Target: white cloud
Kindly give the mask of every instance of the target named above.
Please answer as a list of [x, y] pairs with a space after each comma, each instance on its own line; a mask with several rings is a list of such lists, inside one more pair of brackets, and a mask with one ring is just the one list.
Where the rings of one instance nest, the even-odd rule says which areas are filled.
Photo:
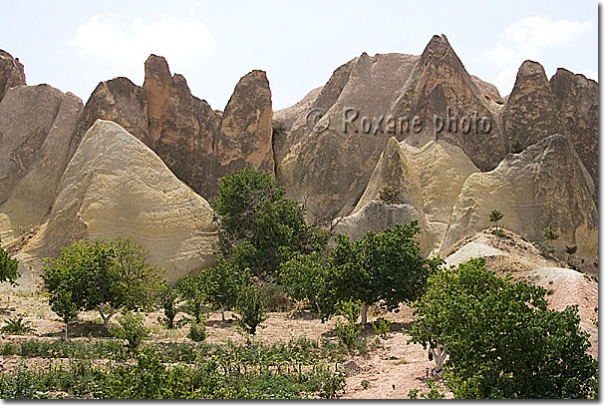
[[510, 25], [498, 36], [499, 40], [494, 48], [484, 54], [485, 60], [501, 70], [494, 84], [505, 94], [512, 89], [516, 73], [522, 62], [528, 59], [533, 60], [540, 60], [544, 53], [569, 44], [581, 37], [592, 29], [591, 21], [582, 22], [565, 19], [553, 21], [547, 16], [537, 15], [520, 20]]
[[87, 22], [78, 27], [75, 37], [70, 41], [71, 45], [79, 49], [79, 57], [92, 57], [112, 64], [115, 69], [127, 69], [135, 65], [140, 69], [140, 65], [152, 53], [166, 57], [171, 67], [182, 68], [191, 67], [193, 58], [212, 54], [216, 47], [216, 43], [212, 35], [203, 24], [190, 20], [162, 14], [158, 14], [153, 21], [143, 21], [140, 17], [131, 22], [124, 22], [124, 16], [116, 14], [93, 15]]

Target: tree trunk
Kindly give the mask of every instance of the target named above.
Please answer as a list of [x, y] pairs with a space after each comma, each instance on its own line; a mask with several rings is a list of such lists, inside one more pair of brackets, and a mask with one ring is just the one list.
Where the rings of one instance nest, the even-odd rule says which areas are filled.
[[110, 307], [110, 311], [108, 315], [106, 316], [104, 315], [102, 307], [98, 304], [97, 309], [103, 321], [103, 326], [105, 330], [109, 330], [109, 321], [113, 315], [114, 315], [115, 311], [113, 307]]
[[226, 321], [225, 320], [225, 307], [223, 306], [222, 305], [221, 310], [222, 322]]
[[68, 323], [65, 323], [65, 341], [69, 340], [68, 339]]
[[368, 304], [364, 302], [363, 301], [361, 308], [361, 325], [363, 325], [363, 326], [367, 324], [367, 316]]
[[433, 357], [435, 362], [435, 366], [433, 370], [433, 374], [437, 376], [441, 376], [443, 371], [442, 365], [446, 357], [446, 351], [447, 345], [436, 344], [436, 348], [429, 348], [429, 356]]

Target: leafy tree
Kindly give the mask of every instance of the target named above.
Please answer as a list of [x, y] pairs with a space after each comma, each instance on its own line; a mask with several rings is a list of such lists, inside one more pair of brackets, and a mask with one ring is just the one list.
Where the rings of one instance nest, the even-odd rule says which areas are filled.
[[128, 350], [132, 352], [136, 351], [142, 342], [149, 334], [149, 330], [144, 325], [144, 316], [140, 313], [129, 310], [124, 310], [117, 318], [119, 326], [113, 326], [111, 332], [115, 337], [126, 340]]
[[573, 245], [575, 246], [565, 246], [565, 251], [567, 254], [567, 263], [570, 264], [570, 257], [575, 254], [576, 254], [577, 250], [577, 245]]
[[62, 320], [65, 324], [65, 340], [68, 340], [68, 323], [74, 320], [77, 316], [79, 312], [78, 307], [73, 300], [71, 291], [59, 287], [50, 298], [49, 301], [51, 308]]
[[198, 273], [184, 277], [178, 283], [176, 288], [180, 293], [182, 297], [186, 300], [186, 304], [182, 308], [185, 312], [194, 317], [196, 322], [198, 323], [202, 322], [203, 316], [203, 304], [206, 298], [204, 292], [204, 281], [205, 283], [203, 272], [198, 272]]
[[551, 224], [548, 227], [544, 228], [543, 233], [544, 238], [549, 242], [549, 245], [553, 247], [553, 241], [559, 238], [559, 234], [556, 232], [555, 228], [553, 228]]
[[411, 340], [431, 349], [445, 349], [449, 356], [444, 365], [446, 382], [456, 398], [585, 398], [593, 394], [593, 381], [597, 374], [597, 362], [586, 352], [590, 345], [587, 333], [580, 330], [577, 306], [568, 307], [562, 312], [547, 309], [546, 289], [521, 282], [514, 284], [510, 282], [511, 277], [501, 278], [485, 268], [486, 259], [472, 259], [466, 264], [460, 264], [456, 270], [441, 270], [428, 279], [428, 289], [424, 296], [416, 302], [416, 321], [411, 331]]
[[282, 283], [289, 297], [299, 302], [307, 300], [312, 310], [318, 313], [322, 313], [321, 304], [326, 302], [325, 293], [326, 279], [325, 265], [322, 261], [322, 255], [317, 252], [307, 255], [299, 253], [294, 254], [290, 259], [282, 265], [280, 270]]
[[235, 308], [235, 312], [239, 314], [238, 325], [246, 332], [255, 335], [258, 326], [268, 318], [266, 311], [266, 299], [262, 299], [262, 292], [260, 288], [253, 284], [241, 286], [238, 295], [238, 299]]
[[499, 229], [498, 222], [503, 218], [503, 214], [500, 211], [496, 210], [492, 210], [489, 216], [489, 220], [492, 222], [494, 222], [497, 229]]
[[356, 341], [363, 329], [361, 325], [356, 325], [356, 322], [361, 312], [361, 301], [339, 301], [336, 306], [338, 313], [346, 319], [345, 323], [338, 319], [335, 326], [335, 333], [339, 340], [347, 349], [353, 355]]
[[398, 224], [377, 234], [369, 230], [359, 241], [352, 242], [346, 235], [338, 235], [338, 244], [329, 257], [328, 270], [325, 277], [327, 286], [326, 302], [323, 303], [324, 318], [332, 313], [332, 309], [338, 301], [358, 300], [362, 301], [361, 322], [364, 326], [367, 322], [367, 309], [370, 304], [378, 303], [387, 310], [396, 309], [401, 302], [408, 302], [419, 298], [425, 289], [428, 276], [434, 272], [440, 263], [440, 259], [426, 259], [422, 258], [418, 242], [413, 237], [420, 231], [416, 221], [405, 225]]
[[210, 304], [212, 308], [221, 312], [222, 321], [225, 321], [225, 310], [231, 310], [236, 304], [238, 291], [241, 286], [250, 282], [250, 277], [249, 270], [240, 271], [234, 264], [233, 261], [218, 257], [217, 259], [218, 263], [215, 267], [204, 270], [200, 276], [202, 294], [205, 302]]
[[160, 303], [164, 310], [164, 317], [158, 318], [158, 321], [164, 325], [168, 329], [175, 329], [176, 327], [174, 320], [179, 311], [176, 301], [179, 295], [177, 289], [176, 289], [168, 284], [166, 284], [162, 290], [159, 295]]
[[304, 220], [304, 207], [298, 203], [284, 197], [284, 188], [276, 186], [274, 180], [267, 174], [261, 174], [255, 170], [247, 167], [235, 173], [223, 177], [218, 186], [219, 190], [217, 196], [210, 202], [218, 215], [217, 220], [219, 228], [219, 245], [222, 253], [228, 258], [233, 257], [236, 264], [242, 269], [249, 267], [253, 275], [265, 277], [274, 275], [275, 270], [295, 252], [309, 253], [316, 250], [322, 250], [329, 236], [327, 232], [312, 226], [307, 226]]
[[0, 246], [0, 283], [7, 281], [13, 286], [17, 286], [16, 280], [19, 276], [18, 271], [18, 261], [10, 257], [5, 249]]
[[125, 238], [90, 240], [82, 240], [62, 248], [60, 256], [55, 259], [47, 258], [43, 278], [46, 288], [50, 294], [49, 302], [65, 300], [69, 295], [55, 296], [69, 292], [72, 301], [79, 310], [98, 310], [104, 322], [104, 328], [108, 329], [110, 319], [119, 308], [151, 310], [155, 305], [157, 292], [161, 289], [165, 282], [162, 269], [147, 263], [145, 258], [146, 254], [140, 246], [133, 243], [129, 237]]

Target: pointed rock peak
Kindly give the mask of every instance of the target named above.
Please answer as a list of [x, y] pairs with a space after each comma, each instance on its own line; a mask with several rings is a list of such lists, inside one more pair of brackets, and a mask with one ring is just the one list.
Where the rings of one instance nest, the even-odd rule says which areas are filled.
[[146, 81], [152, 78], [153, 80], [161, 82], [169, 82], [172, 76], [167, 61], [164, 57], [151, 54], [147, 59], [144, 64], [145, 68], [145, 81]]
[[399, 142], [398, 141], [395, 137], [391, 137], [388, 141], [386, 148], [389, 149], [397, 148], [399, 146]]
[[543, 66], [537, 62], [529, 60], [525, 60], [522, 64], [518, 71], [517, 78], [524, 76], [536, 76], [545, 81], [547, 81], [547, 79]]
[[427, 55], [438, 58], [441, 58], [447, 55], [451, 47], [445, 35], [441, 34], [440, 36], [434, 35], [427, 45], [423, 52], [422, 56]]

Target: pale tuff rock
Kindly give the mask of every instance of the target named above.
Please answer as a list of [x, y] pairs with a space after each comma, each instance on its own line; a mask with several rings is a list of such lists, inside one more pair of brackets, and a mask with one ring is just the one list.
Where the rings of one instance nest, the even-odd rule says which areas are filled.
[[565, 246], [578, 245], [576, 257], [584, 262], [578, 267], [586, 271], [593, 271], [593, 264], [597, 260], [598, 244], [598, 211], [590, 193], [586, 174], [579, 159], [572, 149], [566, 137], [562, 135], [554, 135], [539, 142], [519, 154], [508, 155], [504, 161], [493, 171], [485, 173], [475, 173], [467, 179], [456, 202], [441, 249], [442, 255], [447, 255], [455, 243], [463, 238], [491, 226], [489, 213], [496, 208], [505, 215], [500, 225], [531, 241], [546, 242], [541, 231], [550, 224], [560, 232], [560, 238], [553, 242], [559, 255], [563, 256]]
[[58, 195], [38, 246], [25, 250], [32, 256], [41, 257], [58, 255], [61, 247], [75, 240], [83, 238], [112, 237], [132, 235], [133, 241], [142, 245], [149, 253], [149, 261], [165, 268], [168, 280], [172, 282], [192, 272], [214, 265], [213, 245], [216, 240], [215, 225], [212, 221], [213, 212], [206, 200], [199, 196], [174, 176], [157, 155], [137, 139], [113, 122], [98, 120], [86, 133], [64, 174]]
[[82, 101], [71, 93], [64, 93], [48, 85], [36, 86], [21, 86], [9, 89], [0, 103], [0, 215], [5, 216], [4, 225], [0, 225], [3, 244], [10, 243], [15, 235], [42, 223], [50, 212], [58, 192], [58, 187], [63, 173], [71, 157], [67, 151], [78, 117], [83, 106]]
[[0, 49], [0, 101], [2, 100], [9, 89], [22, 85], [26, 85], [26, 81], [23, 64], [20, 63], [18, 58], [14, 58], [8, 53]]

